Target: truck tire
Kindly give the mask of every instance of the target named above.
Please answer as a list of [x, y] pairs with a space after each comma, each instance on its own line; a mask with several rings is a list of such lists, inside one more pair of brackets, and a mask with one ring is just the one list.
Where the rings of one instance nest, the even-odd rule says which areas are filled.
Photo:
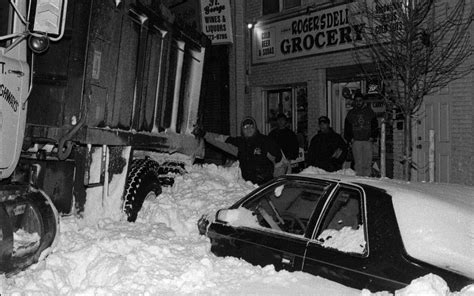
[[41, 213], [42, 219], [43, 228], [43, 232], [41, 235], [41, 244], [39, 248], [35, 257], [35, 260], [39, 260], [42, 252], [46, 249], [54, 245], [55, 245], [55, 241], [59, 232], [59, 219], [57, 210], [52, 202], [48, 196], [43, 192], [34, 192], [35, 200], [36, 205]]
[[177, 175], [182, 175], [186, 172], [184, 163], [180, 162], [172, 161], [167, 161], [163, 163], [162, 163], [158, 171], [159, 175], [160, 185], [163, 187], [172, 186], [174, 183], [174, 177]]
[[159, 164], [151, 159], [133, 159], [130, 167], [129, 174], [127, 178], [124, 194], [124, 204], [123, 209], [127, 216], [127, 221], [132, 222], [136, 221], [138, 213], [142, 207], [144, 200], [147, 198], [158, 196], [162, 192], [159, 178]]
[[[15, 274], [46, 257], [56, 246], [59, 233], [59, 219], [57, 211], [49, 197], [42, 192], [32, 188], [31, 191], [24, 195], [20, 195], [13, 200], [0, 204], [0, 229], [3, 234], [0, 237], [0, 273], [4, 273], [8, 276]], [[31, 234], [36, 233], [38, 240], [31, 241], [27, 240], [22, 241], [21, 237], [25, 234]], [[21, 230], [23, 234], [16, 240], [14, 233]]]

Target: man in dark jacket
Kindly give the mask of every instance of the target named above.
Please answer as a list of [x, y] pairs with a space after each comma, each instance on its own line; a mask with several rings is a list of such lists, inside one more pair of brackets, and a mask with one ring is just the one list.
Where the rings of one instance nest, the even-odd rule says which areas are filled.
[[328, 172], [333, 172], [341, 169], [347, 153], [347, 145], [341, 136], [335, 132], [333, 130], [330, 126], [330, 122], [329, 118], [325, 116], [321, 116], [318, 121], [319, 121], [320, 132], [312, 138], [308, 151], [307, 162], [308, 166], [314, 166], [322, 169]]
[[344, 136], [346, 140], [352, 147], [352, 153], [353, 153], [355, 169], [358, 176], [371, 176], [372, 154], [372, 145], [376, 140], [378, 132], [378, 122], [376, 116], [371, 107], [364, 103], [364, 96], [360, 93], [356, 93], [354, 96], [354, 108], [349, 111], [345, 119]]
[[274, 140], [282, 150], [288, 160], [294, 160], [298, 158], [299, 149], [298, 140], [296, 135], [288, 126], [288, 119], [284, 114], [280, 113], [277, 117], [277, 127], [270, 132], [268, 136]]
[[241, 124], [241, 136], [233, 137], [209, 133], [196, 129], [192, 132], [197, 136], [203, 137], [209, 143], [237, 157], [238, 159], [243, 179], [260, 185], [272, 179], [274, 175], [275, 164], [279, 164], [282, 159], [282, 154], [278, 145], [269, 137], [260, 133], [257, 128], [255, 120], [251, 117], [246, 117]]

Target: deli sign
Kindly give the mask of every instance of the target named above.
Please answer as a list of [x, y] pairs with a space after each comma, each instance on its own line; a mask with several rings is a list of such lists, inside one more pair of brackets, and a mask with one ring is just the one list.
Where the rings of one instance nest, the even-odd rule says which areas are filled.
[[276, 22], [255, 27], [253, 31], [252, 48], [252, 58], [254, 63], [277, 61], [292, 58], [329, 52], [353, 48], [353, 41], [360, 41], [362, 38], [361, 33], [365, 24], [353, 25], [349, 24], [351, 9], [349, 5], [345, 4], [327, 9], [306, 14]]

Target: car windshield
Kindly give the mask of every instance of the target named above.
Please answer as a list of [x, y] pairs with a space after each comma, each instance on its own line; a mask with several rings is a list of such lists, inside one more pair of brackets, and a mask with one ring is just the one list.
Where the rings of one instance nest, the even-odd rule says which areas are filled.
[[256, 196], [256, 197], [245, 202], [242, 207], [250, 211], [255, 215], [258, 225], [275, 230], [298, 235], [304, 235], [309, 221], [317, 204], [324, 193], [328, 189], [328, 184], [319, 184], [312, 182], [306, 182], [291, 180], [275, 184]]

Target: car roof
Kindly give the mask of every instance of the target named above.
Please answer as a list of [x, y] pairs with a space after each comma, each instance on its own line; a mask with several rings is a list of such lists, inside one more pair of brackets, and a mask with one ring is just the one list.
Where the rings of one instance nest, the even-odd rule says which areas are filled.
[[303, 173], [299, 174], [292, 174], [295, 176], [301, 176], [335, 182], [342, 184], [361, 185], [367, 185], [381, 189], [387, 192], [395, 199], [408, 199], [414, 203], [420, 200], [429, 200], [429, 201], [448, 205], [449, 204], [457, 208], [469, 208], [474, 211], [474, 187], [464, 185], [443, 183], [411, 182], [386, 178], [378, 178], [360, 177], [351, 175], [333, 174], [329, 173], [325, 174]]
[[474, 187], [462, 185], [441, 183], [413, 182], [383, 178], [372, 178], [333, 174], [298, 174], [301, 176], [332, 181], [340, 184], [367, 185], [385, 190], [391, 197], [398, 224], [406, 252], [413, 258], [474, 278], [474, 250], [472, 246], [472, 237], [474, 237]]

